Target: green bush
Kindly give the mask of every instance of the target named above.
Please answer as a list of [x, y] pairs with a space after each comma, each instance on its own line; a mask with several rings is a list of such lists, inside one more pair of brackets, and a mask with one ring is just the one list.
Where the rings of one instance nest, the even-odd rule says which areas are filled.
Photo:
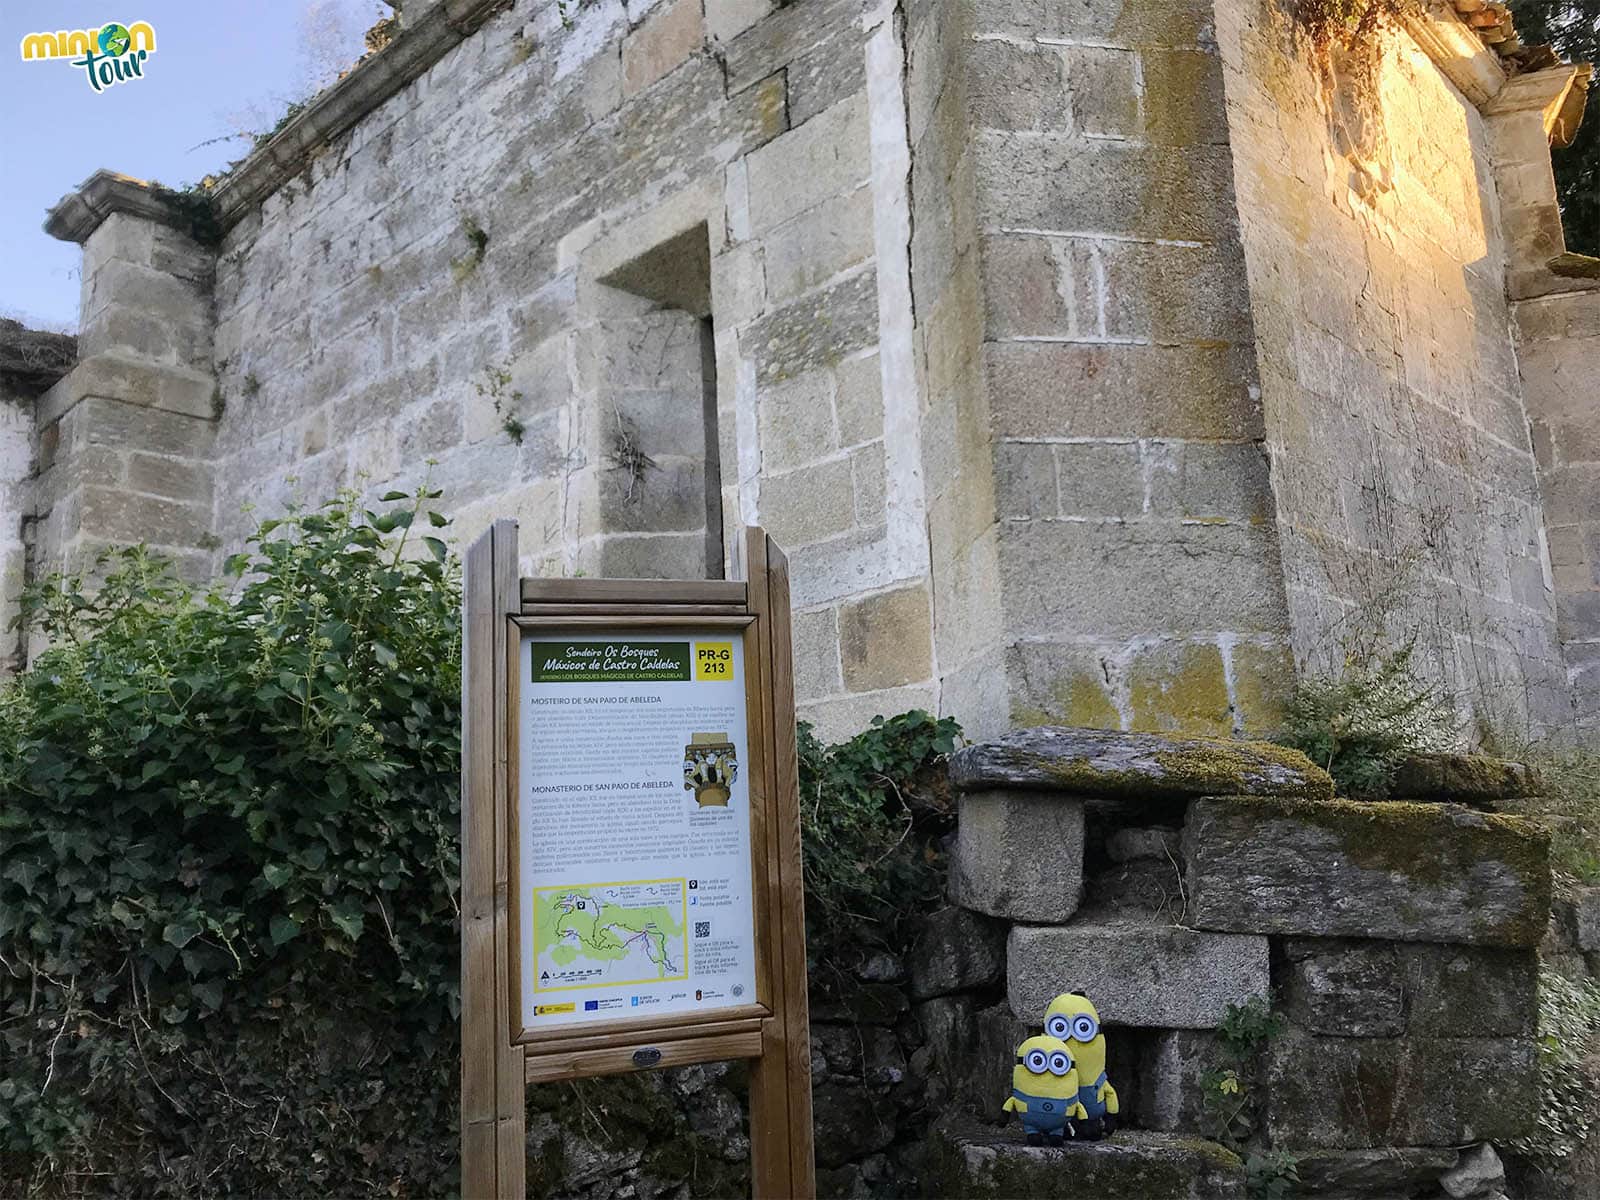
[[[450, 1187], [455, 1062], [459, 689], [458, 573], [441, 540], [407, 536], [417, 522], [445, 526], [426, 491], [383, 513], [363, 514], [348, 494], [320, 511], [262, 524], [219, 585], [197, 590], [141, 549], [112, 555], [94, 595], [78, 580], [58, 579], [29, 593], [26, 619], [55, 645], [0, 693], [0, 1018], [7, 1069], [0, 1090], [1, 1190], [192, 1192], [434, 1190]], [[432, 1126], [427, 1140], [392, 1137]]]
[[1377, 801], [1388, 796], [1399, 763], [1415, 752], [1450, 750], [1455, 745], [1457, 718], [1449, 695], [1418, 679], [1411, 662], [1413, 647], [1407, 646], [1369, 661], [1349, 661], [1340, 674], [1309, 675], [1298, 683], [1287, 707], [1284, 726], [1273, 738], [1278, 743], [1300, 750], [1330, 773], [1341, 796]]
[[[142, 549], [112, 555], [98, 587], [59, 577], [29, 592], [25, 620], [54, 643], [30, 671], [0, 686], [0, 1195], [449, 1195], [458, 1181], [459, 568], [443, 542], [423, 529], [448, 525], [427, 491], [364, 513], [349, 493], [321, 509], [262, 524], [217, 586], [189, 586]], [[908, 713], [831, 749], [801, 730], [808, 921], [815, 951], [828, 961], [847, 944], [893, 943], [938, 883], [926, 824], [906, 815], [956, 733], [953, 723]], [[566, 1085], [558, 1113], [634, 1112], [640, 1079]], [[700, 1180], [721, 1149], [654, 1108], [651, 1129], [680, 1132], [660, 1161], [683, 1164], [674, 1181]], [[546, 1147], [529, 1170], [535, 1195], [564, 1190]]]
[[822, 745], [805, 722], [799, 727], [799, 788], [802, 813], [808, 961], [812, 989], [847, 991], [853, 968], [875, 949], [904, 949], [912, 920], [939, 905], [944, 882], [937, 839], [954, 824], [940, 789], [942, 759], [952, 751], [961, 732], [955, 721], [916, 710], [890, 719], [876, 718], [868, 729], [849, 741], [831, 747]]

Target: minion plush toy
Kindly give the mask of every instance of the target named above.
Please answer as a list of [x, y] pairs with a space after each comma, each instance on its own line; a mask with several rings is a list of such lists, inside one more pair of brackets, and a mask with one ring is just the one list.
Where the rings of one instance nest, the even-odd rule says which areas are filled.
[[1070, 1134], [1069, 1118], [1083, 1119], [1085, 1112], [1079, 1101], [1078, 1077], [1068, 1045], [1056, 1037], [1036, 1036], [1026, 1040], [1017, 1048], [1012, 1080], [1012, 1093], [1003, 1106], [1003, 1111], [1017, 1113], [1030, 1145], [1038, 1145], [1047, 1140], [1057, 1146]]
[[1047, 1008], [1044, 1025], [1047, 1037], [1066, 1042], [1077, 1066], [1079, 1106], [1085, 1115], [1074, 1129], [1074, 1136], [1095, 1140], [1111, 1135], [1115, 1131], [1119, 1109], [1117, 1093], [1105, 1075], [1106, 1045], [1097, 1011], [1087, 997], [1079, 993], [1069, 992], [1056, 997]]

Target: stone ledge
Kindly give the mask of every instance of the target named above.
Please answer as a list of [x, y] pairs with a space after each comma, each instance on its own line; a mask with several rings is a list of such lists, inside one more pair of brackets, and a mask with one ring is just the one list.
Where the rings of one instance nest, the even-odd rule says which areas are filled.
[[962, 792], [994, 789], [1051, 790], [1076, 796], [1121, 799], [1185, 799], [1211, 795], [1257, 795], [1327, 799], [1333, 797], [1332, 779], [1300, 752], [1267, 743], [1201, 738], [1172, 738], [1149, 734], [1048, 726], [1012, 732], [998, 739], [962, 749], [950, 759], [951, 785]]
[[189, 229], [190, 219], [152, 185], [144, 181], [104, 169], [95, 171], [77, 190], [64, 196], [48, 212], [43, 228], [51, 237], [82, 245], [107, 218], [116, 213], [125, 213], [185, 231]]
[[1218, 1144], [1197, 1138], [1138, 1130], [1119, 1131], [1109, 1139], [1092, 1143], [1070, 1143], [1058, 1148], [1027, 1146], [1017, 1125], [999, 1133], [973, 1124], [954, 1122], [935, 1127], [929, 1165], [922, 1178], [924, 1196], [999, 1197], [1039, 1200], [1229, 1200], [1245, 1197], [1244, 1167], [1238, 1157]]
[[1549, 834], [1530, 820], [1456, 807], [1407, 803], [1312, 802], [1256, 797], [1203, 799], [1192, 803], [1184, 837], [1189, 922], [1198, 928], [1255, 933], [1364, 938], [1517, 947], [1536, 947], [1546, 933], [1550, 909]]
[[1214, 933], [1167, 925], [1115, 924], [1014, 927], [1009, 935], [1006, 958], [1008, 1002], [1015, 1017], [1030, 1025], [1039, 1025], [1051, 998], [1070, 989], [1089, 996], [1107, 1026], [1214, 1030], [1226, 1015], [1228, 1006], [1268, 997], [1270, 983], [1268, 938], [1262, 936]]
[[372, 54], [340, 80], [313, 98], [306, 108], [228, 174], [214, 192], [219, 222], [225, 231], [278, 188], [305, 169], [314, 155], [420, 76], [497, 13], [510, 7], [511, 0], [442, 0], [405, 26], [382, 51]]
[[1524, 764], [1483, 755], [1417, 754], [1405, 759], [1398, 768], [1391, 794], [1396, 799], [1448, 802], [1491, 807], [1498, 801], [1544, 794], [1545, 786], [1537, 771]]
[[[403, 28], [383, 50], [369, 55], [340, 80], [322, 91], [265, 143], [236, 165], [215, 188], [212, 198], [221, 231], [228, 230], [250, 210], [303, 170], [326, 146], [419, 77], [497, 13], [511, 6], [511, 0], [441, 0]], [[73, 193], [64, 196], [48, 213], [45, 230], [58, 239], [82, 244], [112, 212], [127, 212], [187, 231], [192, 220], [142, 180], [100, 169]]]

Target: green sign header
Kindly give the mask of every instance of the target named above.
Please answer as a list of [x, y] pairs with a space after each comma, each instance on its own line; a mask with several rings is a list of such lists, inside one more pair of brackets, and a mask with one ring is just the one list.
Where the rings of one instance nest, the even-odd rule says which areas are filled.
[[547, 642], [533, 641], [532, 646], [532, 683], [579, 683], [689, 681], [691, 677], [691, 648], [688, 642], [581, 641]]

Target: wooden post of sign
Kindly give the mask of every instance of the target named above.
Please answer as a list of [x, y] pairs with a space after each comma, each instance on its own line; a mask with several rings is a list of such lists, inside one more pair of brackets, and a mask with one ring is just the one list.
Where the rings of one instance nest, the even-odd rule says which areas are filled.
[[[525, 1197], [525, 1084], [740, 1057], [751, 1059], [750, 1133], [755, 1200], [815, 1196], [801, 848], [787, 560], [760, 528], [747, 529], [744, 552], [747, 581], [517, 580], [516, 524], [500, 520], [467, 553], [465, 578], [462, 831], [462, 1186], [466, 1199]], [[517, 929], [516, 863], [520, 702], [519, 641], [526, 630], [574, 627], [676, 628], [709, 623], [744, 637], [750, 750], [760, 763], [760, 787], [752, 786], [751, 854], [757, 857], [758, 956], [767, 966], [761, 1001], [688, 1018], [574, 1027], [572, 1035], [525, 1029], [521, 1010]]]
[[507, 775], [506, 712], [507, 616], [520, 608], [516, 522], [499, 520], [469, 548], [465, 562], [463, 641], [462, 905], [461, 1001], [462, 1061], [461, 1092], [462, 1193], [466, 1200], [524, 1200], [526, 1185], [524, 1050], [506, 1035], [509, 1024], [509, 808], [511, 792]]
[[768, 785], [781, 818], [768, 825], [771, 861], [778, 867], [769, 878], [769, 902], [777, 916], [778, 947], [773, 957], [774, 1013], [762, 1023], [762, 1055], [751, 1064], [750, 1113], [753, 1194], [758, 1198], [815, 1196], [808, 1006], [804, 932], [803, 866], [801, 854], [788, 569], [787, 559], [758, 526], [746, 530], [745, 559], [749, 609], [759, 617], [763, 645], [762, 664], [770, 666], [772, 678], [762, 680], [762, 693], [767, 699], [763, 714], [773, 752], [768, 763]]

